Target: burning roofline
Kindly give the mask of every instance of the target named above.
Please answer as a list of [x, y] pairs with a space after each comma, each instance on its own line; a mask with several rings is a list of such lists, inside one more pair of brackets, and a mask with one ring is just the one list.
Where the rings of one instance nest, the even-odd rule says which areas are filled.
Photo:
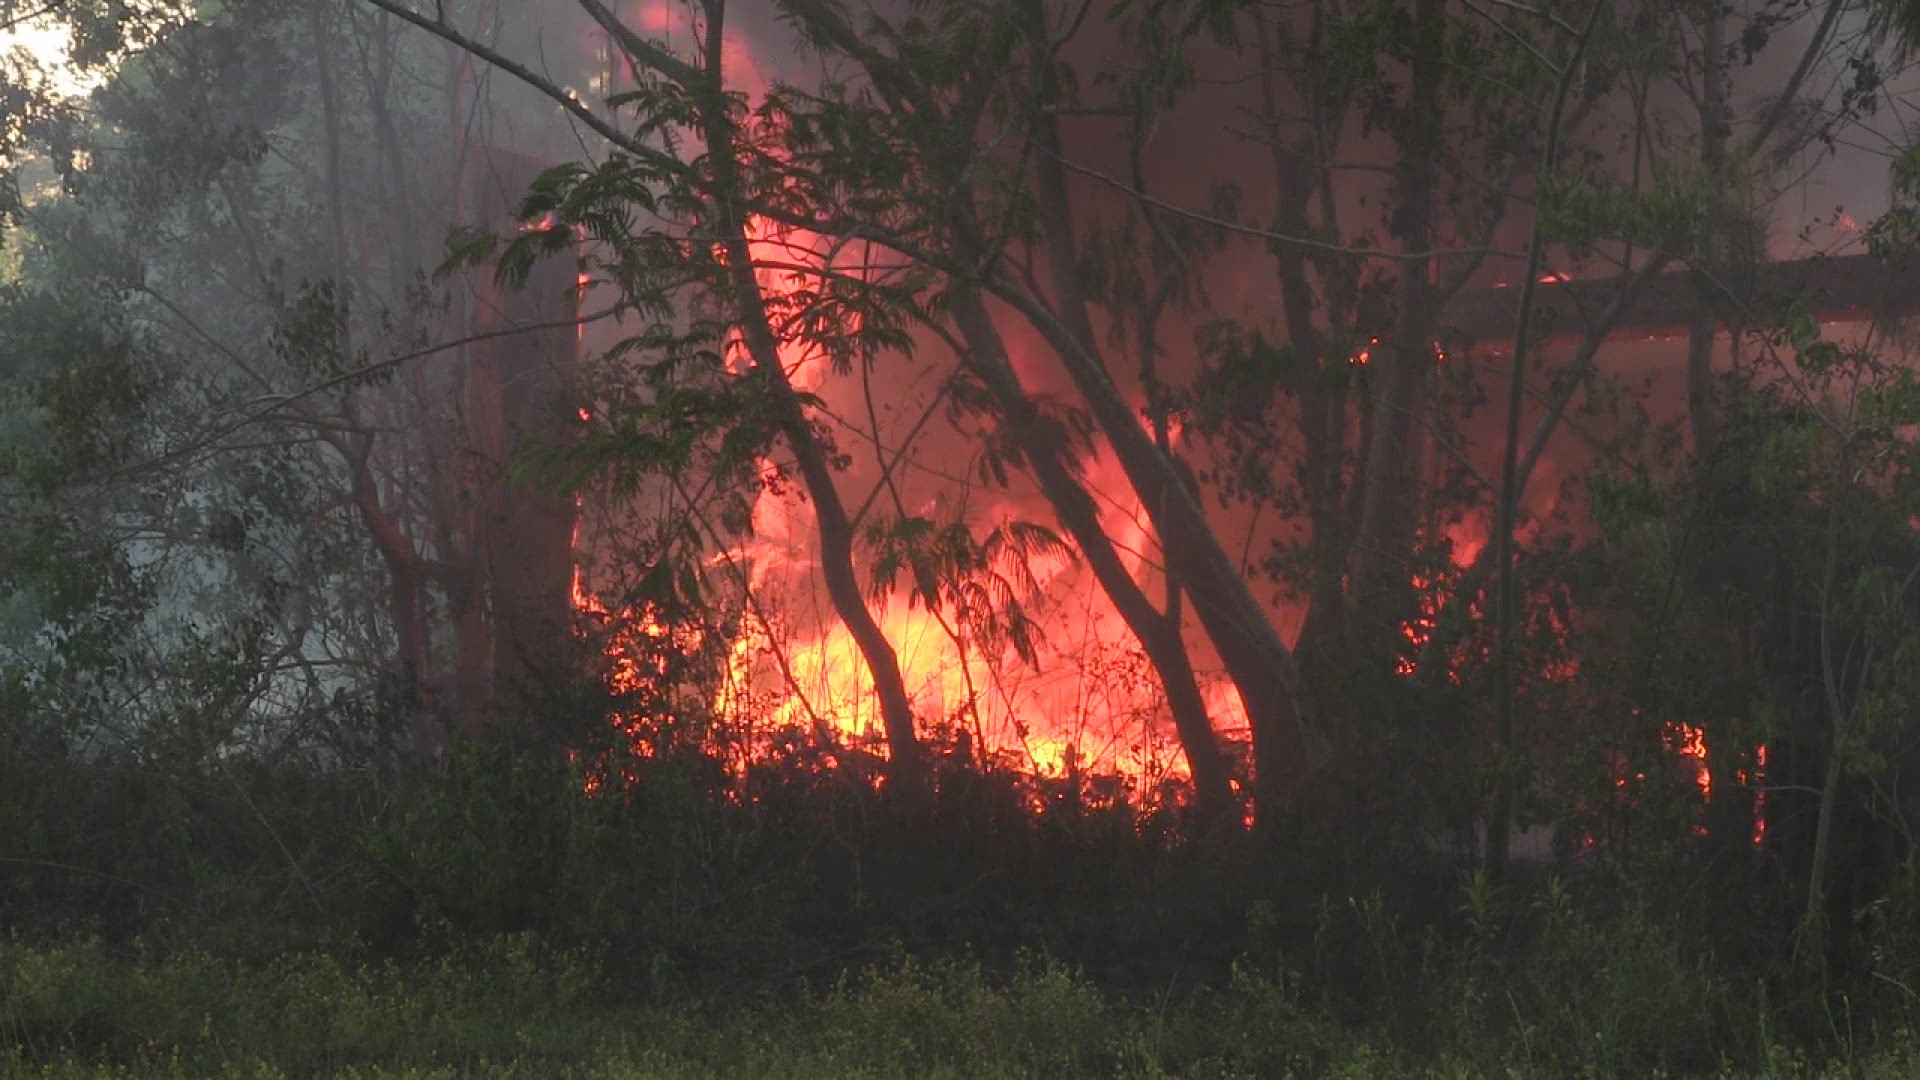
[[[1920, 273], [1872, 255], [1860, 254], [1769, 262], [1752, 270], [1743, 290], [1757, 309], [1776, 310], [1775, 305], [1802, 298], [1808, 312], [1819, 322], [1862, 322], [1920, 314]], [[1699, 296], [1690, 270], [1665, 271], [1651, 281], [1608, 334], [1609, 339], [1685, 337], [1693, 319]], [[1583, 336], [1616, 297], [1622, 279], [1618, 276], [1598, 279], [1547, 281], [1535, 290], [1533, 323], [1551, 340]], [[1512, 339], [1518, 288], [1496, 287], [1461, 294], [1451, 306], [1442, 332], [1471, 342], [1503, 342]]]

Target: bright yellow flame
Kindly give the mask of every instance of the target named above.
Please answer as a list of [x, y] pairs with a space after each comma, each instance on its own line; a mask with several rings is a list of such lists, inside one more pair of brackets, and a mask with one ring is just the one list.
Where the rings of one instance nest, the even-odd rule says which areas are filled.
[[[920, 723], [967, 735], [967, 744], [985, 759], [1045, 777], [1112, 772], [1143, 786], [1188, 773], [1177, 745], [1162, 729], [1164, 700], [1135, 643], [1103, 594], [1056, 566], [1035, 565], [1049, 622], [1038, 671], [1003, 650], [974, 641], [956, 614], [933, 612], [901, 591], [871, 605], [896, 654]], [[743, 603], [718, 687], [706, 704], [716, 717], [748, 732], [748, 755], [772, 749], [777, 732], [799, 728], [884, 756], [884, 726], [864, 656], [842, 622], [806, 608], [816, 571], [811, 515], [770, 483], [753, 502], [751, 538], [717, 558], [741, 568], [754, 600]], [[819, 288], [810, 275], [828, 256], [820, 237], [755, 221], [747, 243], [780, 344], [779, 360], [797, 389], [820, 393], [832, 368], [783, 322], [794, 315], [793, 292]], [[611, 617], [630, 627], [608, 641], [613, 689], [644, 687], [659, 675], [634, 659], [650, 646], [681, 640], [646, 612], [623, 612]], [[1116, 534], [1136, 577], [1148, 572], [1152, 541], [1138, 504], [1118, 507]], [[1202, 691], [1222, 735], [1244, 734], [1247, 716], [1230, 683], [1204, 680]], [[641, 15], [645, 28], [666, 34], [680, 29], [657, 2]], [[588, 590], [576, 586], [575, 605], [582, 612], [608, 615]], [[750, 363], [736, 338], [726, 348], [730, 370], [741, 371]], [[759, 69], [728, 62], [753, 87]], [[760, 469], [773, 476], [777, 463], [767, 459]], [[1114, 482], [1104, 489], [1130, 492], [1130, 485]], [[834, 266], [840, 273], [859, 273], [858, 266]], [[1102, 458], [1093, 471], [1113, 466]]]

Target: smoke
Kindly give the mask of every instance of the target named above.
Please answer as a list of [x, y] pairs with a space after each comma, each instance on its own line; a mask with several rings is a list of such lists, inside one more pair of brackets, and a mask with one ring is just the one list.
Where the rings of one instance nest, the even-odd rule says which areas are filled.
[[[1136, 197], [1144, 191], [1193, 246], [1192, 294], [1166, 309], [1157, 327], [1161, 382], [1193, 385], [1209, 363], [1197, 343], [1206, 325], [1225, 318], [1282, 340], [1274, 251], [1259, 232], [1274, 229], [1274, 149], [1263, 122], [1257, 52], [1245, 44], [1203, 44], [1192, 55], [1192, 82], [1171, 106], [1138, 116], [1104, 107], [1114, 90], [1091, 73], [1125, 70], [1133, 55], [1115, 23], [1087, 19], [1068, 49], [1088, 112], [1064, 125], [1076, 224], [1108, 274], [1159, 270]], [[912, 350], [842, 376], [816, 356], [785, 356], [797, 382], [820, 395], [822, 419], [848, 466], [838, 480], [845, 501], [878, 517], [921, 516], [942, 524], [964, 521], [979, 534], [1010, 521], [1052, 522], [1050, 506], [1017, 474], [1006, 487], [988, 481], [977, 431], [951, 422], [939, 403], [957, 359], [929, 334]], [[957, 696], [998, 695], [1001, 715], [1015, 728], [1038, 715], [1063, 719], [1045, 738], [1066, 738], [1091, 714], [1112, 721], [1118, 709], [1089, 703], [1115, 682], [1108, 661], [1128, 640], [1084, 569], [1053, 566], [1041, 576], [1050, 652], [1035, 673], [996, 655], [988, 672], [940, 642], [942, 629], [899, 593], [882, 603], [885, 619], [931, 713], [953, 715]], [[764, 495], [753, 508], [754, 535], [735, 552], [795, 640], [793, 659], [824, 705], [859, 696], [859, 679], [815, 571], [810, 508], [794, 499]], [[1872, 143], [1900, 144], [1903, 101], [1898, 94], [1880, 112], [1797, 155], [1771, 184], [1791, 197], [1768, 200], [1775, 255], [1799, 253], [1801, 228], [1841, 205], [1858, 223], [1886, 205], [1885, 160]], [[472, 8], [465, 31], [597, 108], [635, 83], [619, 50], [574, 4]], [[465, 143], [506, 148], [548, 162], [598, 158], [602, 145], [549, 98], [453, 50], [446, 50], [446, 91], [473, 106], [447, 152], [456, 160]], [[1388, 246], [1392, 140], [1355, 122], [1327, 154], [1338, 166], [1324, 212], [1342, 224], [1327, 243]], [[778, 82], [816, 88], [827, 74], [768, 8], [741, 8], [723, 46], [730, 87], [756, 98]], [[1149, 592], [1164, 584], [1151, 528], [1104, 445], [1082, 464], [1111, 531]], [[1736, 66], [1734, 108], [1742, 118], [1758, 115], [1798, 61], [1813, 20], [1806, 17], [1778, 29], [1750, 63]], [[1618, 341], [1608, 346], [1603, 370], [1627, 383], [1646, 379], [1657, 419], [1677, 414], [1681, 344]], [[1252, 565], [1302, 534], [1297, 518], [1236, 507], [1215, 509], [1214, 522], [1229, 549]], [[1069, 380], [1030, 327], [996, 310], [1016, 371], [1036, 396], [1071, 401]], [[1497, 474], [1498, 434], [1494, 411], [1461, 406], [1458, 447], [1432, 443], [1429, 459], [1484, 477]], [[616, 10], [633, 27], [690, 56], [703, 46], [690, 4], [644, 0]], [[1480, 284], [1511, 279], [1531, 222], [1524, 168]], [[1559, 508], [1560, 479], [1580, 474], [1594, 452], [1563, 436], [1528, 492], [1528, 509], [1542, 519]], [[1624, 177], [1632, 168], [1628, 143], [1610, 144], [1628, 118], [1623, 103], [1609, 100], [1582, 134], [1599, 159], [1589, 167]], [[1505, 369], [1499, 345], [1485, 343], [1448, 358], [1451, 391], [1466, 401]], [[1662, 84], [1651, 96], [1666, 154], [1681, 157], [1698, 126], [1679, 88]], [[1824, 61], [1807, 84], [1807, 97], [1831, 110], [1846, 93], [1848, 68]], [[1129, 342], [1114, 349], [1113, 379], [1143, 411], [1148, 397]], [[1273, 620], [1292, 635], [1300, 622], [1300, 599], [1277, 586], [1269, 590]], [[1435, 246], [1466, 246], [1478, 239], [1470, 213], [1441, 221]], [[1459, 558], [1485, 538], [1479, 515], [1444, 525]], [[1135, 330], [1115, 309], [1096, 311], [1103, 340], [1120, 340]], [[603, 350], [626, 330], [607, 324], [586, 331], [587, 351]], [[1205, 465], [1211, 448], [1189, 436], [1182, 453]], [[1330, 330], [1364, 336], [1387, 328], [1364, 323]], [[1846, 241], [1843, 230], [1808, 241], [1816, 248]], [[1860, 33], [1860, 19], [1848, 14], [1840, 38]], [[1529, 430], [1544, 412], [1536, 399], [1524, 419]], [[1369, 271], [1388, 283], [1399, 270], [1378, 265]], [[1592, 267], [1556, 263], [1583, 281]], [[1917, 84], [1904, 74], [1894, 88], [1909, 95]], [[904, 6], [875, 9], [882, 17], [900, 17]], [[802, 251], [781, 256], [802, 261], [826, 256]], [[1035, 754], [1029, 731], [1015, 739]], [[1542, 369], [1565, 359], [1549, 351]], [[1282, 114], [1302, 103], [1283, 98]]]
[[[1920, 70], [1872, 47], [1867, 5], [1847, 4], [1839, 16], [1830, 44], [1823, 50], [1806, 82], [1798, 115], [1805, 147], [1780, 164], [1779, 194], [1770, 204], [1772, 251], [1776, 259], [1861, 250], [1859, 227], [1886, 213], [1890, 205], [1890, 165], [1912, 141], [1914, 110], [1920, 103]], [[1772, 103], [1810, 41], [1825, 5], [1810, 3], [1808, 11], [1775, 33], [1752, 65], [1735, 72], [1736, 109], [1753, 116]]]

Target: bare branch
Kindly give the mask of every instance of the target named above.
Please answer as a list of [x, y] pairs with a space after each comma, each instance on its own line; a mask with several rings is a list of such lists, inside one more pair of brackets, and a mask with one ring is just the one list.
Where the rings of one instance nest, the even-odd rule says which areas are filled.
[[1487, 248], [1438, 249], [1413, 252], [1355, 248], [1303, 236], [1289, 235], [1230, 221], [1170, 203], [1141, 191], [1123, 181], [1039, 148], [1068, 170], [1093, 179], [1149, 206], [1192, 221], [1226, 231], [1270, 242], [1289, 245], [1320, 253], [1359, 259], [1411, 263], [1425, 262], [1433, 259], [1482, 257], [1490, 255], [1517, 260], [1524, 259], [1524, 253]]
[[685, 164], [675, 157], [645, 143], [597, 114], [575, 94], [564, 89], [551, 80], [478, 40], [466, 35], [446, 21], [443, 9], [434, 19], [419, 14], [397, 0], [361, 0], [441, 39], [449, 44], [522, 81], [525, 85], [560, 105], [564, 110], [617, 147], [651, 163], [675, 169], [685, 169]]

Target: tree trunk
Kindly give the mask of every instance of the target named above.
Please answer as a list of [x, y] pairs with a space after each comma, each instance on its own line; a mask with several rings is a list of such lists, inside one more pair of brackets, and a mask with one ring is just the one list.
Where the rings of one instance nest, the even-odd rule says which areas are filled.
[[[1495, 609], [1496, 713], [1493, 743], [1493, 792], [1486, 819], [1485, 870], [1495, 884], [1504, 881], [1508, 868], [1514, 807], [1521, 784], [1516, 749], [1517, 696], [1514, 645], [1518, 587], [1513, 558], [1514, 531], [1524, 479], [1521, 472], [1520, 435], [1528, 350], [1531, 343], [1531, 317], [1546, 240], [1543, 222], [1536, 217], [1531, 230], [1516, 314], [1495, 531], [1490, 547], [1495, 551]], [[1574, 77], [1602, 8], [1596, 4], [1564, 63], [1550, 112], [1538, 176], [1550, 177], [1556, 167], [1563, 115]]]
[[[1008, 284], [1001, 292], [1047, 340], [1083, 396], [1159, 536], [1170, 567], [1180, 576], [1196, 615], [1240, 693], [1253, 731], [1257, 820], [1270, 823], [1285, 804], [1291, 781], [1300, 779], [1311, 767], [1306, 718], [1293, 656], [1231, 556], [1226, 552], [1174, 461], [1161, 452], [1109, 376], [1087, 338], [1077, 334], [1041, 302]], [[1072, 269], [1052, 266], [1054, 284], [1065, 293], [1062, 306], [1071, 312], [1078, 297], [1077, 286], [1066, 285]], [[1063, 184], [1043, 205], [1043, 218], [1065, 220]]]
[[1716, 426], [1712, 373], [1713, 343], [1721, 322], [1717, 315], [1724, 301], [1712, 273], [1725, 270], [1721, 254], [1731, 248], [1724, 189], [1728, 179], [1727, 146], [1729, 135], [1724, 41], [1726, 14], [1717, 2], [1708, 12], [1702, 31], [1702, 89], [1700, 103], [1701, 149], [1708, 201], [1702, 249], [1694, 257], [1706, 266], [1695, 275], [1696, 307], [1689, 329], [1687, 382], [1690, 423], [1696, 459], [1705, 459], [1712, 450]]
[[351, 500], [388, 571], [388, 607], [398, 650], [400, 688], [408, 714], [410, 750], [416, 761], [427, 765], [438, 760], [444, 741], [434, 686], [430, 633], [426, 618], [426, 584], [424, 572], [410, 539], [398, 528], [381, 504], [378, 488], [367, 459], [371, 443], [356, 448], [340, 446], [351, 471]]
[[1002, 341], [978, 292], [960, 289], [951, 298], [954, 321], [971, 352], [966, 362], [995, 396], [1020, 447], [1060, 521], [1077, 544], [1099, 582], [1153, 664], [1167, 696], [1170, 713], [1193, 777], [1197, 811], [1210, 822], [1230, 821], [1233, 801], [1227, 766], [1195, 678], [1178, 619], [1158, 610], [1131, 576], [1098, 519], [1097, 506], [1067, 465], [1068, 453], [1060, 432], [1039, 413], [1008, 359]]
[[1253, 732], [1256, 822], [1264, 831], [1275, 824], [1290, 792], [1313, 764], [1295, 659], [1233, 559], [1224, 548], [1176, 462], [1156, 444], [1103, 365], [1081, 283], [1057, 117], [1050, 107], [1060, 103], [1061, 91], [1043, 12], [1036, 0], [1025, 0], [1026, 31], [1038, 71], [1031, 134], [1038, 147], [1033, 176], [1053, 306], [1006, 282], [998, 290], [1047, 340], [1088, 405], [1159, 536], [1169, 567], [1184, 585], [1196, 615], [1240, 693]]
[[[1436, 313], [1429, 261], [1400, 262], [1394, 323], [1386, 350], [1378, 349], [1364, 376], [1373, 381], [1373, 418], [1358, 528], [1352, 544], [1353, 558], [1346, 618], [1363, 656], [1384, 658], [1400, 646], [1400, 628], [1415, 610], [1409, 567], [1419, 522], [1420, 459], [1423, 441], [1415, 438], [1414, 421], [1433, 368], [1432, 325]], [[1424, 252], [1433, 248], [1435, 172], [1439, 167], [1445, 104], [1439, 88], [1444, 80], [1444, 12], [1441, 0], [1416, 0], [1413, 16], [1409, 83], [1402, 118], [1393, 133], [1398, 146], [1395, 186], [1396, 208], [1388, 227], [1403, 252]]]
[[[467, 333], [528, 329], [474, 343], [467, 349], [466, 396], [469, 455], [480, 474], [470, 492], [478, 531], [465, 554], [463, 571], [484, 583], [485, 612], [471, 612], [462, 622], [460, 682], [477, 698], [461, 717], [468, 734], [477, 736], [500, 709], [512, 711], [511, 731], [546, 743], [557, 739], [536, 709], [577, 674], [572, 629], [573, 532], [578, 511], [573, 498], [545, 488], [539, 478], [514, 474], [530, 455], [560, 452], [578, 439], [577, 394], [570, 384], [578, 337], [568, 324], [578, 315], [571, 264], [552, 258], [537, 265], [521, 289], [496, 288], [491, 278], [477, 277]], [[539, 174], [538, 161], [489, 147], [473, 158], [462, 201], [477, 225], [512, 228], [514, 206]]]
[[853, 568], [854, 527], [834, 482], [833, 472], [825, 451], [806, 416], [781, 360], [753, 265], [746, 222], [740, 211], [740, 179], [734, 157], [734, 130], [724, 102], [719, 19], [708, 27], [708, 85], [697, 99], [712, 173], [715, 233], [723, 245], [742, 338], [756, 376], [763, 378], [784, 406], [783, 431], [793, 451], [814, 509], [820, 536], [820, 560], [829, 598], [860, 652], [874, 682], [888, 745], [890, 779], [909, 795], [925, 784], [927, 766], [916, 733], [912, 708], [895, 651], [868, 607]]

